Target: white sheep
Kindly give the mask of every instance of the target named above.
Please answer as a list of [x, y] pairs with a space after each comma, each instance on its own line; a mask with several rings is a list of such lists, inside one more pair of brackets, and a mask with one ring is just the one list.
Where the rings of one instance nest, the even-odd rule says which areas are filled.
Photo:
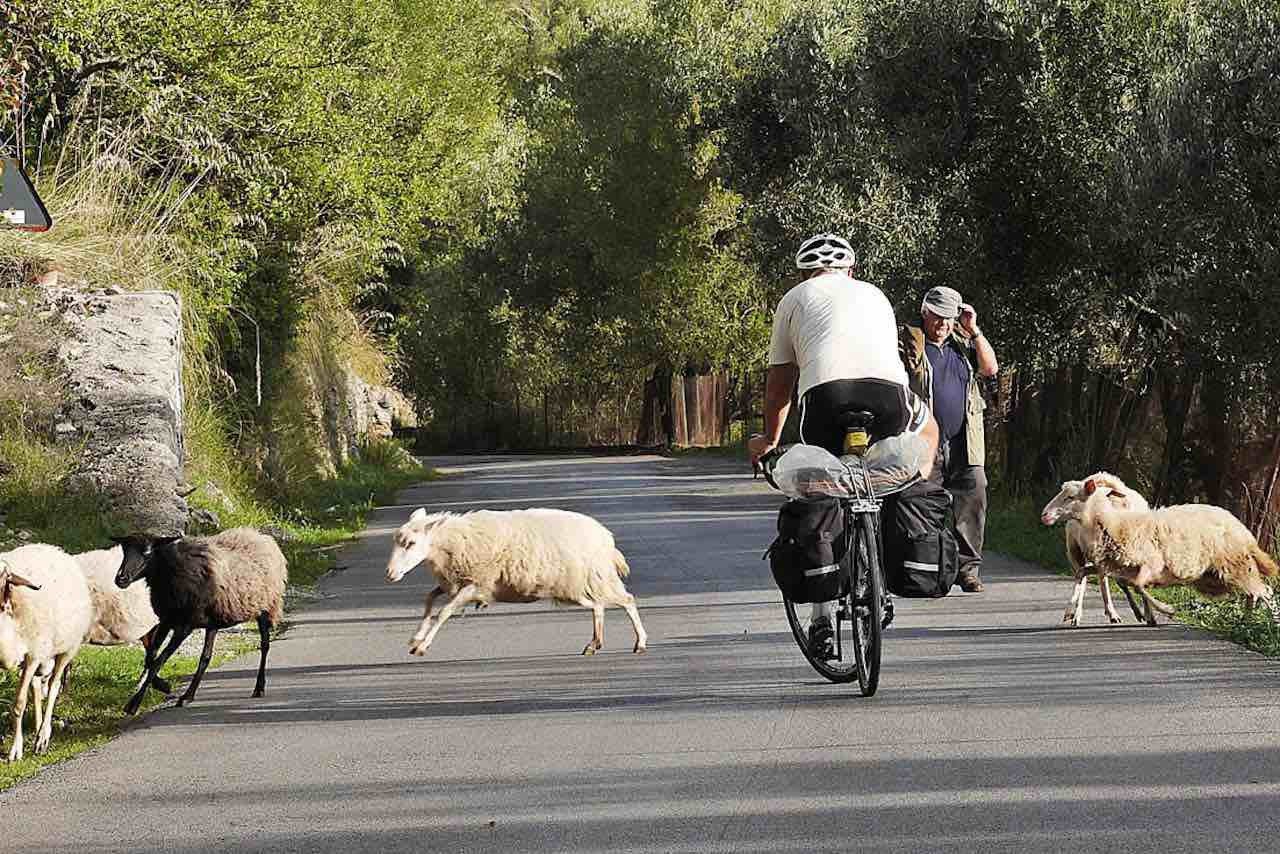
[[[60, 692], [62, 674], [82, 645], [94, 616], [87, 583], [72, 558], [60, 549], [46, 544], [30, 544], [0, 555], [0, 664], [7, 670], [21, 669], [11, 714], [12, 738], [8, 759], [13, 762], [25, 755], [22, 723], [29, 695], [34, 698], [36, 753], [44, 753], [51, 738], [54, 707]], [[50, 681], [47, 704], [42, 704], [44, 691], [38, 681], [38, 671], [47, 669]]]
[[149, 587], [145, 584], [138, 584], [122, 590], [114, 583], [123, 561], [123, 548], [117, 545], [111, 548], [79, 553], [72, 556], [87, 579], [95, 615], [86, 640], [91, 645], [112, 646], [143, 640], [158, 623], [158, 619], [151, 604]]
[[[475, 511], [459, 515], [446, 512], [429, 515], [420, 507], [396, 533], [387, 569], [387, 582], [393, 583], [424, 561], [439, 583], [427, 594], [422, 622], [410, 642], [410, 653], [423, 656], [444, 623], [458, 610], [473, 602], [482, 605], [492, 602], [531, 602], [546, 598], [592, 609], [594, 634], [582, 654], [591, 655], [603, 646], [604, 610], [609, 605], [622, 606], [629, 616], [636, 636], [633, 652], [644, 653], [648, 640], [632, 596], [620, 580], [629, 574], [628, 562], [616, 548], [612, 533], [592, 517], [568, 511], [539, 508], [509, 511]], [[432, 623], [432, 604], [437, 596], [446, 593], [452, 597]]]
[[[1097, 571], [1087, 557], [1080, 520], [1087, 497], [1083, 479], [1063, 482], [1060, 492], [1046, 504], [1041, 515], [1041, 522], [1049, 527], [1065, 519], [1064, 536], [1066, 551], [1076, 582], [1062, 620], [1065, 625], [1078, 626], [1083, 615], [1083, 606], [1089, 575]], [[1096, 481], [1111, 488], [1110, 500], [1118, 506], [1141, 510], [1150, 509], [1146, 499], [1118, 478], [1103, 471], [1091, 476]], [[1154, 610], [1172, 616], [1174, 609], [1150, 596], [1145, 590], [1139, 590], [1145, 605], [1141, 611], [1133, 598], [1129, 586], [1123, 579], [1117, 578], [1118, 583], [1137, 619], [1155, 625]], [[1112, 624], [1119, 624], [1121, 619], [1114, 606], [1105, 574], [1097, 573], [1105, 613]]]
[[1280, 575], [1280, 567], [1261, 549], [1252, 533], [1230, 512], [1212, 505], [1186, 504], [1151, 510], [1120, 509], [1111, 501], [1111, 488], [1098, 480], [1087, 479], [1084, 486], [1087, 498], [1081, 518], [1085, 553], [1101, 572], [1121, 577], [1141, 590], [1148, 587], [1188, 584], [1205, 596], [1222, 596], [1234, 591], [1246, 593], [1251, 610], [1260, 601], [1272, 606], [1273, 590], [1263, 578]]

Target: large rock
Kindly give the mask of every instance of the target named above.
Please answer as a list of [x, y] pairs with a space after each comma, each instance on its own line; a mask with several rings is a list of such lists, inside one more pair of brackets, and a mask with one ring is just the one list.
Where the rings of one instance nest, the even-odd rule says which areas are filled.
[[413, 404], [400, 390], [387, 386], [365, 385], [363, 389], [364, 404], [367, 410], [367, 418], [366, 435], [381, 438], [390, 438], [396, 429], [417, 427], [417, 415]]
[[188, 517], [188, 505], [178, 493], [183, 483], [182, 307], [179, 296], [171, 292], [95, 293], [56, 291], [49, 296], [68, 335], [57, 350], [68, 376], [68, 398], [56, 431], [64, 441], [81, 443], [83, 454], [73, 478], [74, 485], [100, 494], [113, 514], [135, 530], [175, 534], [182, 533]]

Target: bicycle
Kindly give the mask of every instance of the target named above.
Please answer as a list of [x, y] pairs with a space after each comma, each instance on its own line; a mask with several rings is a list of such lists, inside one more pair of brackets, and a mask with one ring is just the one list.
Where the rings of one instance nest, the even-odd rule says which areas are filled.
[[[843, 415], [845, 463], [848, 474], [848, 494], [836, 495], [844, 515], [845, 550], [839, 564], [844, 581], [832, 615], [833, 657], [828, 657], [825, 648], [811, 645], [809, 626], [797, 610], [797, 604], [784, 594], [784, 607], [793, 636], [809, 664], [822, 676], [835, 683], [858, 682], [861, 696], [871, 697], [877, 692], [881, 665], [882, 631], [892, 619], [892, 603], [888, 601], [883, 572], [883, 547], [880, 524], [881, 499], [876, 497], [862, 457], [869, 445], [869, 429], [874, 420], [872, 413], [860, 411]], [[760, 459], [763, 474], [773, 488], [779, 488], [773, 477], [773, 468], [786, 449], [776, 448]], [[846, 652], [844, 638], [847, 630], [851, 648]]]

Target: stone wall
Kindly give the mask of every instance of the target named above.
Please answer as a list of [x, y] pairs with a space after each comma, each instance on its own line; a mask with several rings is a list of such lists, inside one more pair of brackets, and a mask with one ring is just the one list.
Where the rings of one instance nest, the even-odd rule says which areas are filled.
[[170, 292], [85, 292], [54, 290], [46, 298], [66, 337], [58, 346], [58, 357], [67, 375], [67, 396], [55, 429], [60, 440], [80, 449], [81, 458], [73, 477], [73, 486], [97, 493], [123, 523], [136, 530], [175, 534], [183, 531], [189, 509], [179, 493], [184, 487], [183, 470], [182, 306], [178, 296]]

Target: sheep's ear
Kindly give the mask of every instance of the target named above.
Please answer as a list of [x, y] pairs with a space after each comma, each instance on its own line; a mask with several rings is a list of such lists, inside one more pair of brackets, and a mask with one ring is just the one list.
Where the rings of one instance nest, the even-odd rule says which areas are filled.
[[9, 571], [7, 580], [8, 586], [19, 586], [28, 588], [34, 590], [41, 590], [40, 585], [36, 584], [25, 578]]
[[19, 575], [13, 573], [5, 562], [0, 561], [0, 609], [9, 610], [11, 603], [11, 592], [14, 587], [26, 587], [33, 590], [39, 590], [40, 586]]
[[1096, 490], [1098, 485], [1094, 479], [1090, 478], [1084, 482], [1084, 491], [1086, 495], [1092, 495]]
[[427, 514], [424, 508], [417, 508], [411, 515], [409, 521], [414, 522], [419, 522], [423, 521], [427, 518]]

